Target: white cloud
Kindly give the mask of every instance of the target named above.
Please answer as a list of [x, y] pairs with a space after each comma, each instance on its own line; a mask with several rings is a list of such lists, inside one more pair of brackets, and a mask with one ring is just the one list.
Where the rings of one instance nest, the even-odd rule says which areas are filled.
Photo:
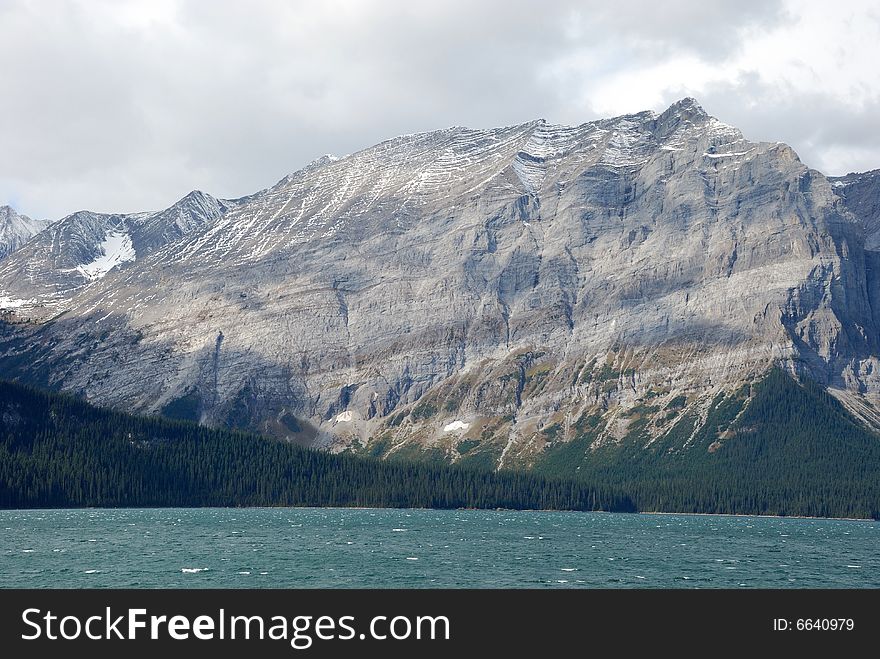
[[194, 187], [228, 198], [249, 193], [270, 184], [324, 152], [348, 153], [397, 134], [454, 125], [495, 126], [543, 117], [555, 122], [578, 123], [605, 115], [663, 107], [682, 95], [695, 95], [713, 113], [757, 138], [789, 141], [808, 163], [833, 173], [880, 166], [880, 144], [876, 110], [880, 101], [880, 73], [873, 65], [880, 55], [877, 13], [870, 2], [744, 2], [668, 0], [664, 2], [505, 1], [412, 3], [395, 0], [311, 2], [214, 0], [92, 0], [57, 4], [10, 0], [0, 4], [0, 146], [0, 203], [10, 201], [30, 215], [56, 217], [78, 209], [126, 211], [164, 207]]

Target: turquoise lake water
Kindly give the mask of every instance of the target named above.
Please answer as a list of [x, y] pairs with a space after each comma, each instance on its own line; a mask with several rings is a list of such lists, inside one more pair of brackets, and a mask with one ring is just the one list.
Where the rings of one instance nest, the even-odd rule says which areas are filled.
[[880, 523], [844, 520], [553, 512], [314, 509], [161, 509], [0, 511], [0, 587], [138, 587], [441, 588], [758, 588], [837, 588], [880, 587]]

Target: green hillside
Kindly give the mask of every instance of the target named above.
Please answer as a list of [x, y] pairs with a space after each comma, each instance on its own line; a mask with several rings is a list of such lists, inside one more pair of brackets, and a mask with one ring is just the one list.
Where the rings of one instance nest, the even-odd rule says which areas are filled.
[[694, 418], [683, 417], [669, 433], [645, 448], [645, 439], [635, 431], [621, 443], [591, 451], [589, 447], [594, 438], [587, 426], [577, 439], [550, 449], [538, 466], [538, 472], [556, 477], [577, 477], [597, 485], [611, 484], [624, 490], [639, 510], [715, 513], [741, 513], [849, 517], [880, 517], [880, 437], [857, 422], [838, 401], [812, 381], [798, 382], [776, 369], [753, 387], [749, 397], [745, 391], [716, 399], [705, 425], [694, 434]]

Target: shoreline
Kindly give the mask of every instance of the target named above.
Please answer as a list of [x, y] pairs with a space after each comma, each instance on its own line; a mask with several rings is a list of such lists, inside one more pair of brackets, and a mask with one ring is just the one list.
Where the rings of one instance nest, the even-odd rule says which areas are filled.
[[407, 507], [335, 506], [280, 506], [156, 506], [82, 507], [30, 508], [0, 508], [0, 514], [7, 512], [25, 513], [30, 512], [77, 511], [126, 511], [159, 510], [277, 510], [285, 509], [298, 510], [407, 511], [469, 511], [517, 513], [522, 512], [547, 513], [604, 514], [665, 516], [688, 516], [733, 517], [765, 519], [792, 519], [859, 522], [876, 522], [880, 520], [870, 518], [826, 517], [795, 515], [758, 514], [742, 513], [712, 513], [661, 511], [639, 511], [627, 512], [600, 510], [534, 509], [496, 508], [429, 508]]
[[735, 513], [706, 513], [684, 512], [646, 511], [642, 511], [634, 514], [649, 515], [668, 515], [691, 516], [708, 516], [731, 517], [765, 518], [774, 519], [795, 519], [816, 520], [839, 521], [870, 522], [877, 522], [878, 520], [870, 518], [828, 517], [793, 515], [757, 514]]

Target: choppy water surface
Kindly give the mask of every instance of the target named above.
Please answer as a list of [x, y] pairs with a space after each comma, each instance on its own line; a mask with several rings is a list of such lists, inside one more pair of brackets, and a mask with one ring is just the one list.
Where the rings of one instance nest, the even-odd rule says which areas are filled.
[[451, 588], [692, 587], [880, 587], [880, 523], [859, 521], [744, 517], [545, 512], [325, 509], [165, 509], [0, 511], [0, 587], [308, 587]]

